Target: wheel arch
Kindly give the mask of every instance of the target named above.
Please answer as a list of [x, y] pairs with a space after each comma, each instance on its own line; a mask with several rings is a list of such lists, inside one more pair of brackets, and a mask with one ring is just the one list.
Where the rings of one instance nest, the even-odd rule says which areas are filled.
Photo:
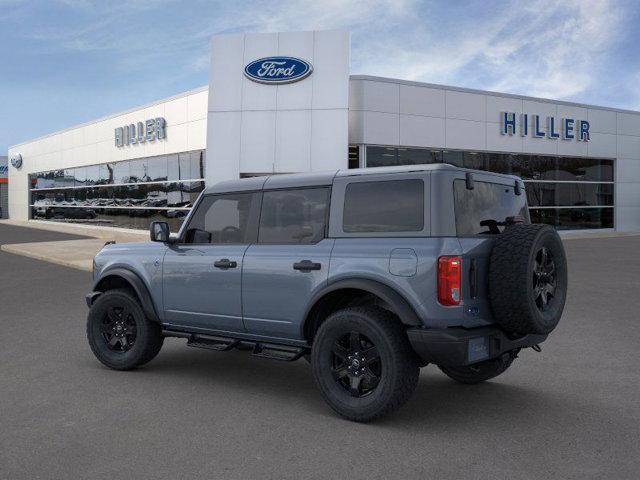
[[129, 288], [133, 290], [138, 299], [147, 318], [155, 322], [160, 322], [159, 318], [147, 287], [138, 274], [128, 269], [119, 267], [104, 272], [98, 280], [94, 283], [93, 292], [99, 293], [92, 297], [92, 301], [101, 294], [109, 290], [116, 288]]
[[423, 325], [414, 309], [404, 297], [393, 288], [378, 281], [367, 279], [354, 278], [352, 279], [344, 279], [330, 284], [318, 292], [311, 300], [303, 318], [302, 331], [303, 338], [309, 341], [313, 338], [315, 332], [324, 319], [322, 315], [329, 303], [343, 292], [346, 297], [357, 292], [370, 295], [384, 303], [388, 310], [397, 315], [403, 325], [416, 326]]

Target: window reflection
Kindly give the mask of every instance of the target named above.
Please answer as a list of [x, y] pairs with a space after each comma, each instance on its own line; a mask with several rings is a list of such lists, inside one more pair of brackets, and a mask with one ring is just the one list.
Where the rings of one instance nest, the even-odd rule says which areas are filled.
[[204, 180], [188, 182], [180, 181], [202, 179], [204, 174], [204, 152], [198, 151], [184, 154], [167, 155], [36, 173], [30, 176], [32, 217], [67, 222], [84, 223], [146, 229], [153, 220], [167, 220], [177, 230], [204, 187]]

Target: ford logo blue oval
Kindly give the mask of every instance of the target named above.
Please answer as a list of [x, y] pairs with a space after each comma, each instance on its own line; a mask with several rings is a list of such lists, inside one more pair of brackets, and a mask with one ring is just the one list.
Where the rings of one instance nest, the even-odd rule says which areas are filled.
[[303, 79], [310, 75], [313, 69], [310, 63], [300, 59], [292, 57], [276, 56], [258, 59], [246, 65], [244, 71], [245, 75], [253, 81], [268, 84], [279, 84], [295, 82]]

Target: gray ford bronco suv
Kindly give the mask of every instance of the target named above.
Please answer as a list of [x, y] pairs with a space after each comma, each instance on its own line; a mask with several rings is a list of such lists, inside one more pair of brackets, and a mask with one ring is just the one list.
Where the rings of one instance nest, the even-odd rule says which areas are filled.
[[562, 242], [552, 226], [530, 224], [524, 186], [519, 178], [439, 164], [347, 170], [327, 173], [276, 175], [223, 182], [205, 189], [175, 236], [164, 221], [151, 224], [150, 243], [107, 244], [94, 258], [94, 286], [86, 298], [90, 308], [86, 333], [93, 353], [105, 366], [122, 371], [146, 364], [159, 353], [165, 337], [185, 338], [189, 346], [218, 350], [245, 349], [260, 357], [290, 361], [306, 357], [322, 397], [337, 413], [352, 420], [366, 421], [393, 411], [407, 401], [417, 385], [420, 368], [432, 363], [455, 381], [471, 385], [501, 375], [525, 347], [536, 349], [556, 326], [563, 311], [567, 289], [567, 266]]

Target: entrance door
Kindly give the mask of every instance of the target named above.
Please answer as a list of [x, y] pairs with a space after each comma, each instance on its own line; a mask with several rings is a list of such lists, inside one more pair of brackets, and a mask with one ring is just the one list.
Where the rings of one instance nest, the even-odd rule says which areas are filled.
[[243, 267], [243, 302], [244, 324], [249, 333], [283, 338], [300, 339], [301, 323], [311, 295], [325, 284], [328, 277], [329, 261], [334, 240], [325, 238], [330, 190], [327, 186], [307, 188], [265, 191], [263, 195], [258, 241], [246, 250]]
[[256, 239], [260, 197], [259, 193], [238, 193], [206, 196], [199, 202], [180, 242], [171, 246], [164, 257], [163, 270], [163, 288], [165, 321], [173, 325], [234, 332], [244, 331], [242, 319], [241, 282], [244, 254], [248, 247]]

